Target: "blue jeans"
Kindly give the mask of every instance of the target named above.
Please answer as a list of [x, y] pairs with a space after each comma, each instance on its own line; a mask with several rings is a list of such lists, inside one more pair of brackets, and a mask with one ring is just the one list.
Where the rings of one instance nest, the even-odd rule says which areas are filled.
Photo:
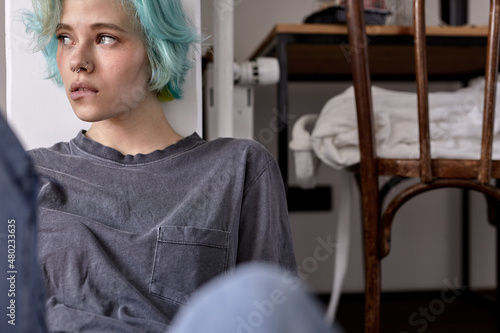
[[247, 264], [236, 269], [232, 276], [218, 279], [208, 284], [192, 298], [192, 302], [179, 312], [169, 333], [203, 332], [208, 333], [302, 333], [306, 332], [317, 333], [341, 333], [339, 328], [330, 328], [323, 319], [320, 307], [305, 292], [298, 277], [269, 265], [261, 264]]
[[0, 114], [0, 310], [0, 332], [46, 332], [45, 326], [43, 289], [39, 267], [37, 260], [37, 229], [36, 218], [37, 178], [29, 158], [2, 116]]

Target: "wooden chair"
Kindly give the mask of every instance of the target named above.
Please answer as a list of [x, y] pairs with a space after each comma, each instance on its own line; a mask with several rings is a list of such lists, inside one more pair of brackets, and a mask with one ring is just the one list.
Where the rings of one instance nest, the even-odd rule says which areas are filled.
[[[500, 0], [491, 0], [489, 31], [488, 37], [484, 113], [481, 154], [479, 160], [465, 160], [431, 159], [430, 149], [428, 103], [428, 87], [426, 53], [425, 18], [424, 0], [414, 0], [414, 33], [419, 125], [420, 155], [419, 159], [389, 159], [377, 158], [373, 127], [373, 122], [370, 73], [368, 63], [367, 47], [362, 0], [347, 0], [347, 19], [350, 47], [356, 51], [352, 53], [352, 70], [356, 101], [361, 160], [357, 170], [361, 194], [364, 237], [365, 269], [365, 332], [380, 332], [380, 262], [390, 251], [390, 237], [392, 220], [396, 212], [405, 202], [419, 194], [435, 189], [449, 187], [461, 188], [478, 191], [485, 194], [490, 204], [500, 202], [500, 189], [490, 184], [490, 180], [500, 178], [500, 161], [492, 161], [492, 138], [499, 51]], [[419, 178], [419, 182], [404, 189], [391, 200], [382, 212], [382, 196], [379, 190], [379, 176]]]

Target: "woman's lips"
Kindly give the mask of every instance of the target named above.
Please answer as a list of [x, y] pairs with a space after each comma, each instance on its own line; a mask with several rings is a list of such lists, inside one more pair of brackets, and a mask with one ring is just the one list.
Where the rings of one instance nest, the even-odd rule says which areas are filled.
[[97, 92], [89, 90], [79, 90], [75, 91], [72, 91], [70, 95], [72, 100], [76, 100], [75, 101], [83, 98], [97, 95]]
[[93, 87], [89, 84], [85, 82], [76, 82], [71, 85], [71, 89], [70, 96], [72, 100], [76, 101], [86, 97], [90, 97], [94, 96], [98, 94], [98, 90]]

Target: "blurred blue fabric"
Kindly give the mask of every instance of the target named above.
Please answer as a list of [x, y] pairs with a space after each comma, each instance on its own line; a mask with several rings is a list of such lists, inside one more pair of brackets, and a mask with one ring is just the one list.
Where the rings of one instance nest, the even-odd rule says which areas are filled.
[[0, 332], [6, 333], [13, 332], [46, 332], [44, 314], [44, 301], [40, 270], [37, 259], [37, 235], [36, 204], [38, 189], [37, 177], [30, 159], [5, 120], [0, 113], [0, 310]]
[[306, 332], [317, 333], [342, 333], [339, 327], [330, 328], [322, 317], [324, 312], [314, 299], [306, 293], [301, 281], [295, 274], [281, 270], [268, 264], [251, 263], [240, 266], [231, 275], [216, 279], [205, 286], [193, 297], [189, 305], [182, 309], [177, 316], [169, 333], [201, 332], [206, 333], [302, 333]]

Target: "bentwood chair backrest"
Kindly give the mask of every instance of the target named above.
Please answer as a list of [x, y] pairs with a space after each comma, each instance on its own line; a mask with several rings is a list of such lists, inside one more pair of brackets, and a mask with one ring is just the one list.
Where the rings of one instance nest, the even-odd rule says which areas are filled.
[[[356, 103], [361, 161], [357, 170], [361, 193], [364, 236], [365, 260], [365, 332], [380, 332], [380, 260], [388, 254], [392, 220], [397, 210], [406, 202], [420, 193], [443, 187], [454, 187], [470, 189], [484, 193], [491, 201], [500, 201], [500, 190], [490, 184], [490, 180], [500, 178], [500, 162], [492, 160], [493, 130], [496, 85], [498, 72], [500, 9], [500, 0], [491, 0], [485, 77], [483, 129], [480, 158], [476, 160], [454, 159], [432, 159], [430, 144], [427, 64], [426, 47], [425, 4], [424, 0], [414, 0], [414, 39], [416, 79], [418, 102], [418, 121], [420, 148], [420, 155], [418, 159], [390, 159], [378, 158], [374, 131], [370, 73], [367, 48], [368, 44], [365, 30], [363, 0], [347, 0], [347, 19], [350, 47], [356, 49], [352, 54], [351, 63]], [[418, 178], [419, 182], [406, 188], [395, 196], [382, 212], [378, 176]]]

